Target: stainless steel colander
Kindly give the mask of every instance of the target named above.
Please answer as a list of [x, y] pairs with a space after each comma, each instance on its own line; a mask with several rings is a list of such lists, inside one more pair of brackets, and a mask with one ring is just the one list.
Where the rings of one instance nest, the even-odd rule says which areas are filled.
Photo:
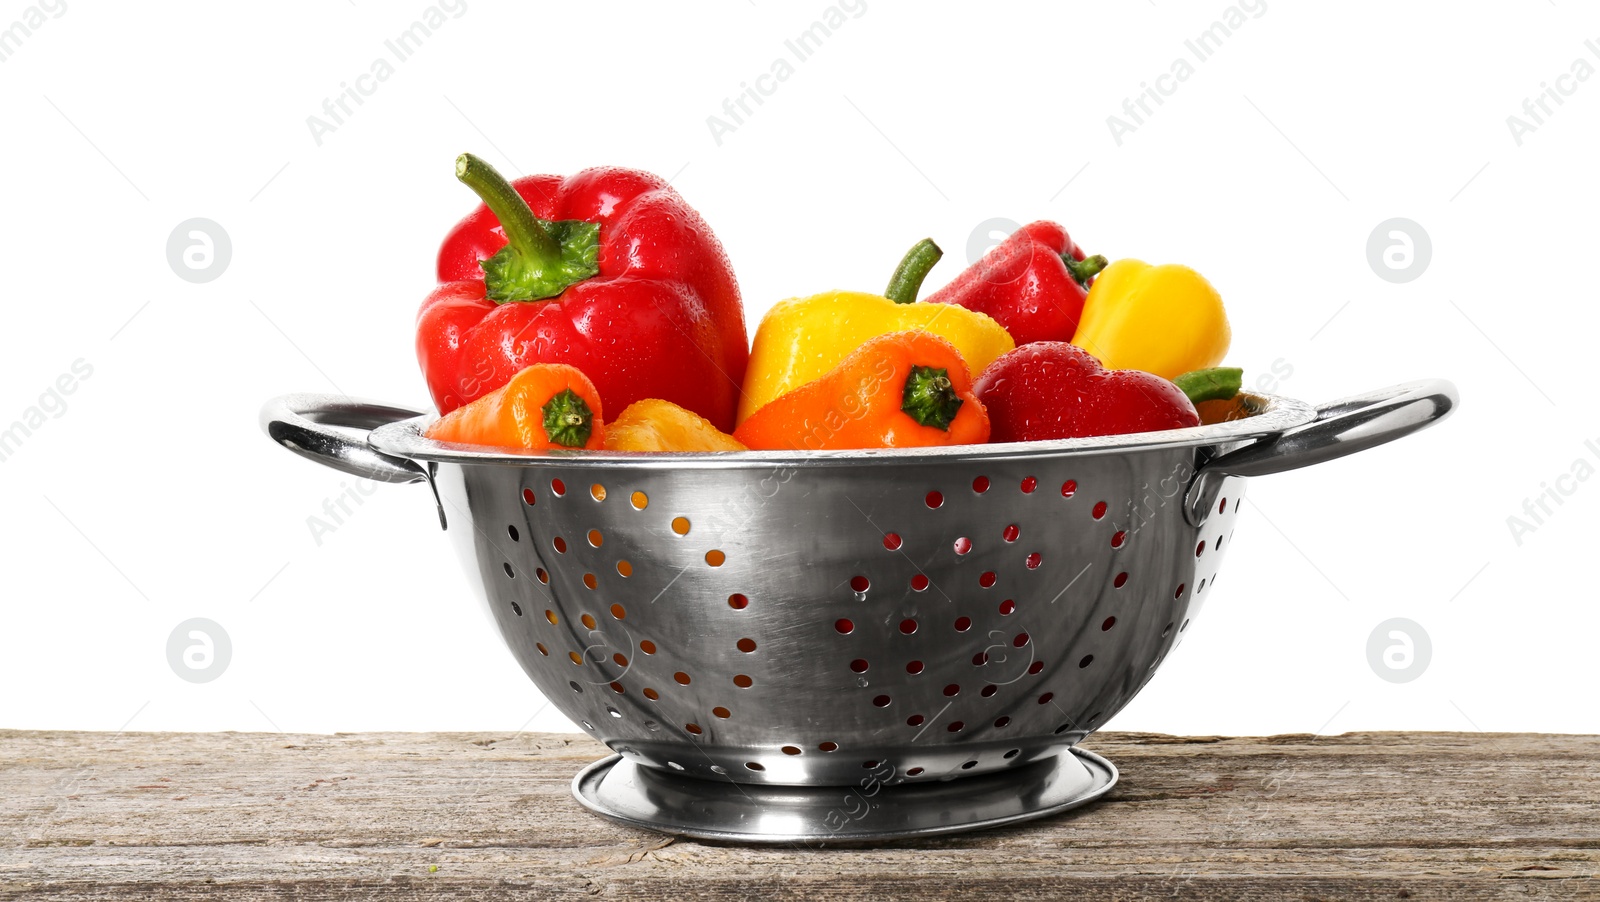
[[563, 713], [618, 754], [580, 773], [573, 790], [585, 806], [618, 820], [693, 835], [739, 840], [856, 839], [947, 832], [1035, 817], [1097, 797], [1115, 781], [1115, 769], [1073, 746], [1119, 711], [1149, 680], [1215, 587], [1249, 477], [1306, 466], [1396, 439], [1445, 417], [1457, 402], [1453, 385], [1437, 380], [1406, 384], [1318, 407], [1275, 396], [1241, 395], [1242, 418], [1211, 426], [1132, 436], [902, 451], [688, 455], [518, 452], [441, 444], [421, 437], [422, 413], [329, 396], [291, 395], [269, 402], [261, 417], [269, 436], [294, 451], [345, 472], [391, 482], [427, 481], [473, 585], [523, 670]]

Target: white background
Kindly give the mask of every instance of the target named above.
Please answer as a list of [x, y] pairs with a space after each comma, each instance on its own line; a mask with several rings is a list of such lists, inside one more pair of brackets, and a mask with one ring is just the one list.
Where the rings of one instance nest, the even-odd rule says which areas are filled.
[[[667, 175], [718, 231], [736, 266], [752, 325], [774, 300], [836, 287], [879, 290], [903, 249], [928, 234], [950, 251], [926, 290], [958, 272], [973, 228], [991, 218], [1060, 220], [1093, 252], [1196, 265], [1222, 290], [1235, 328], [1231, 359], [1253, 378], [1280, 360], [1293, 370], [1278, 390], [1313, 402], [1425, 375], [1455, 379], [1464, 403], [1440, 428], [1345, 461], [1255, 481], [1218, 592], [1157, 679], [1111, 726], [1194, 734], [1390, 729], [1600, 731], [1594, 703], [1598, 479], [1583, 484], [1518, 544], [1506, 522], [1600, 440], [1595, 393], [1598, 78], [1582, 83], [1519, 147], [1505, 120], [1588, 51], [1600, 14], [1572, 2], [1266, 4], [1119, 146], [1105, 122], [1227, 8], [1223, 1], [959, 6], [870, 0], [719, 146], [705, 120], [776, 60], [827, 4], [769, 2], [509, 5], [470, 0], [319, 146], [306, 123], [423, 11], [425, 3], [122, 4], [70, 1], [0, 63], [0, 250], [6, 265], [0, 427], [20, 416], [80, 357], [94, 372], [1, 467], [5, 624], [0, 633], [0, 727], [165, 730], [571, 729], [539, 698], [470, 600], [423, 486], [382, 487], [319, 545], [306, 522], [351, 481], [272, 447], [255, 424], [261, 401], [289, 390], [339, 391], [422, 407], [427, 399], [412, 352], [413, 313], [431, 287], [437, 240], [474, 202], [452, 176], [452, 158], [470, 148], [511, 174], [623, 163]], [[179, 680], [166, 659], [167, 634], [190, 616], [218, 621], [233, 640], [228, 670], [203, 686]], [[179, 280], [165, 258], [169, 232], [192, 216], [216, 220], [233, 240], [230, 267], [207, 285]], [[1407, 285], [1379, 280], [1366, 259], [1368, 233], [1391, 216], [1416, 220], [1432, 238], [1430, 267]], [[1432, 662], [1413, 683], [1381, 681], [1366, 658], [1368, 634], [1391, 616], [1414, 619], [1432, 637]], [[6, 0], [0, 30], [27, 8]]]

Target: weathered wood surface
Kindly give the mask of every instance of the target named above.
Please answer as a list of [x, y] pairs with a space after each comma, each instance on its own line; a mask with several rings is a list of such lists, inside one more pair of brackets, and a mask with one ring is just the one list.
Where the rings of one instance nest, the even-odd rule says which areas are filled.
[[1019, 899], [1092, 898], [1424, 900], [1600, 898], [1600, 737], [1505, 734], [1364, 734], [1228, 738], [1101, 733], [1088, 744], [1121, 767], [1122, 781], [1105, 800], [1088, 808], [1015, 828], [866, 848], [748, 848], [679, 840], [611, 824], [581, 810], [567, 795], [571, 775], [605, 750], [585, 737], [557, 735], [367, 734], [326, 736], [0, 732], [0, 899], [460, 898], [745, 899]]

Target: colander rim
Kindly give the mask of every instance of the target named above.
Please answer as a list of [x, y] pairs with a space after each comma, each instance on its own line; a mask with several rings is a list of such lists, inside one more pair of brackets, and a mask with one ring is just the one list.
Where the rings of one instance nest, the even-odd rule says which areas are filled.
[[1164, 431], [1056, 440], [921, 448], [818, 451], [769, 451], [661, 453], [598, 451], [533, 451], [431, 441], [420, 433], [435, 417], [424, 415], [380, 426], [369, 433], [368, 444], [383, 453], [416, 461], [478, 465], [697, 468], [769, 468], [776, 465], [802, 467], [879, 464], [892, 466], [924, 461], [951, 463], [1090, 456], [1148, 450], [1225, 444], [1258, 439], [1309, 423], [1318, 416], [1315, 407], [1303, 401], [1265, 393], [1243, 392], [1244, 404], [1259, 406], [1259, 411], [1247, 417], [1215, 424]]

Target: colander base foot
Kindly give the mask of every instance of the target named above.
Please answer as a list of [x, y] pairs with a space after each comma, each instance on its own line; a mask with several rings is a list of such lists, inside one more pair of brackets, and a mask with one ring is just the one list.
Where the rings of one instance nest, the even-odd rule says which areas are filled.
[[1097, 799], [1113, 787], [1119, 774], [1109, 761], [1089, 751], [1075, 748], [1054, 757], [990, 774], [939, 781], [880, 786], [868, 781], [868, 788], [841, 786], [772, 786], [719, 782], [680, 776], [613, 755], [588, 766], [575, 777], [571, 788], [577, 801], [594, 813], [623, 824], [698, 838], [742, 843], [847, 843], [964, 832], [1020, 822], [1064, 811]]

